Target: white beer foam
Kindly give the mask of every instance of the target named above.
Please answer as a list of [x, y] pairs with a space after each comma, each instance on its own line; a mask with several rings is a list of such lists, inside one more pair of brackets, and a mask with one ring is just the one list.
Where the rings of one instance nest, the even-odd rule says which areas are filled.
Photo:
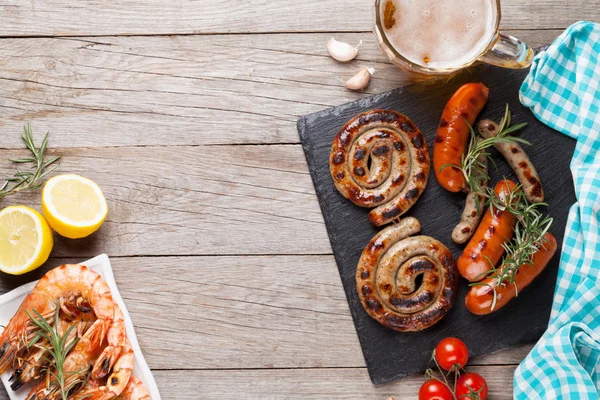
[[[494, 0], [391, 0], [395, 6], [395, 23], [392, 29], [385, 30], [385, 34], [392, 45], [400, 54], [410, 61], [418, 65], [436, 69], [456, 68], [470, 63], [482, 53], [490, 43], [495, 35], [496, 9]], [[381, 14], [385, 8], [386, 1], [382, 1]]]

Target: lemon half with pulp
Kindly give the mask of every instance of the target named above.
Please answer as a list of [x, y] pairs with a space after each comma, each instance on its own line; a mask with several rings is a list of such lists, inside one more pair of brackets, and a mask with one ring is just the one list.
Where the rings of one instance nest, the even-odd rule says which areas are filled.
[[20, 275], [30, 271], [42, 265], [48, 258], [53, 246], [52, 232], [47, 222], [41, 214], [27, 206], [10, 206], [0, 211], [0, 270], [9, 274]]
[[57, 175], [47, 181], [42, 192], [42, 207], [43, 213], [52, 229], [62, 236], [73, 239], [85, 237], [98, 230], [107, 217], [108, 207], [102, 191], [97, 184], [89, 179], [73, 174]]

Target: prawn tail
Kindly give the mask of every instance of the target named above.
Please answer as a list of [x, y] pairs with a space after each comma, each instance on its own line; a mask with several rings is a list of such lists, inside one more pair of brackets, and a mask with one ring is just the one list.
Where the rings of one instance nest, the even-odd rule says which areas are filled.
[[65, 390], [68, 395], [68, 398], [72, 398], [75, 394], [76, 397], [81, 391], [85, 390], [86, 384], [89, 378], [89, 368], [78, 371], [69, 373], [68, 377], [66, 379], [64, 384]]
[[33, 354], [29, 354], [26, 359], [19, 359], [17, 363], [18, 367], [14, 369], [13, 373], [9, 379], [11, 382], [11, 388], [14, 392], [24, 385], [43, 376], [48, 365], [47, 357], [48, 351], [42, 347], [37, 347]]
[[52, 398], [56, 393], [56, 391], [50, 388], [46, 388], [46, 381], [40, 382], [31, 389], [26, 398], [26, 400], [44, 400]]
[[108, 400], [113, 399], [117, 396], [114, 393], [110, 392], [105, 389], [106, 390], [93, 390], [87, 391], [83, 393], [76, 397], [77, 400]]
[[92, 378], [97, 379], [102, 378], [109, 374], [113, 367], [121, 352], [122, 348], [118, 347], [111, 346], [107, 346], [102, 353], [95, 363], [91, 374]]
[[113, 394], [113, 397], [120, 395], [125, 389], [130, 379], [131, 375], [131, 369], [121, 369], [123, 370], [113, 372], [108, 378], [107, 385], [106, 387], [109, 392]]
[[5, 372], [12, 367], [14, 361], [16, 356], [16, 349], [7, 341], [0, 346], [0, 374]]
[[108, 377], [106, 386], [108, 390], [116, 396], [120, 395], [125, 389], [130, 380], [134, 364], [134, 353], [128, 340], [126, 340], [125, 348], [121, 352], [118, 359], [115, 364], [112, 374]]
[[28, 367], [30, 366], [26, 364], [24, 368], [19, 368], [15, 369], [9, 379], [10, 383], [11, 381], [10, 386], [13, 391], [17, 391], [18, 390], [27, 383], [34, 378], [35, 378], [30, 371], [33, 371]]
[[150, 394], [148, 390], [142, 381], [138, 378], [132, 375], [124, 390], [121, 394], [119, 398], [123, 400], [150, 400]]
[[98, 349], [102, 346], [104, 339], [106, 335], [107, 327], [105, 322], [101, 320], [96, 320], [89, 329], [85, 332], [84, 336], [87, 340], [89, 344], [89, 349], [93, 351], [93, 350]]

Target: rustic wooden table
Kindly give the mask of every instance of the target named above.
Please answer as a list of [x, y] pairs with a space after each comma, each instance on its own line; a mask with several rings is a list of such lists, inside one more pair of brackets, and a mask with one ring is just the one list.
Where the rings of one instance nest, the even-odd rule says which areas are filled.
[[[66, 0], [0, 1], [0, 129], [1, 177], [14, 167], [6, 160], [23, 154], [19, 133], [29, 120], [38, 138], [49, 129], [52, 152], [65, 154], [60, 171], [84, 174], [100, 184], [109, 202], [110, 214], [103, 228], [90, 238], [75, 241], [58, 238], [47, 266], [22, 278], [0, 276], [0, 293], [40, 276], [49, 267], [106, 253], [111, 257], [120, 290], [129, 308], [144, 353], [153, 371], [164, 399], [356, 399], [415, 398], [422, 376], [411, 377], [376, 388], [369, 379], [296, 129], [298, 116], [407, 84], [405, 78], [381, 53], [372, 35], [372, 1], [233, 0], [70, 1]], [[566, 26], [580, 19], [600, 20], [599, 1], [504, 0], [502, 27], [534, 46], [550, 43]], [[483, 374], [489, 381], [492, 399], [510, 399], [513, 371], [532, 346], [524, 345], [472, 360], [470, 368]], [[325, 42], [332, 36], [353, 43], [363, 40], [358, 59], [347, 65], [336, 63], [326, 53]], [[344, 90], [337, 77], [348, 76], [366, 64], [377, 71], [369, 88], [360, 94]], [[40, 210], [40, 193], [28, 193], [8, 198], [1, 206], [24, 203]], [[0, 400], [9, 397], [0, 389]]]

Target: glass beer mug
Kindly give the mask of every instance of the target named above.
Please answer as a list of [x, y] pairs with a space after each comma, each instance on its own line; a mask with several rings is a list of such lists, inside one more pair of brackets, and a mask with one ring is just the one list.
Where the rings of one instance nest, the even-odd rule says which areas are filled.
[[427, 75], [446, 74], [465, 68], [478, 61], [502, 67], [516, 69], [529, 67], [534, 57], [532, 49], [518, 39], [500, 32], [499, 28], [501, 17], [500, 0], [375, 0], [376, 25], [374, 29], [380, 46], [392, 62], [403, 69], [414, 73]]

